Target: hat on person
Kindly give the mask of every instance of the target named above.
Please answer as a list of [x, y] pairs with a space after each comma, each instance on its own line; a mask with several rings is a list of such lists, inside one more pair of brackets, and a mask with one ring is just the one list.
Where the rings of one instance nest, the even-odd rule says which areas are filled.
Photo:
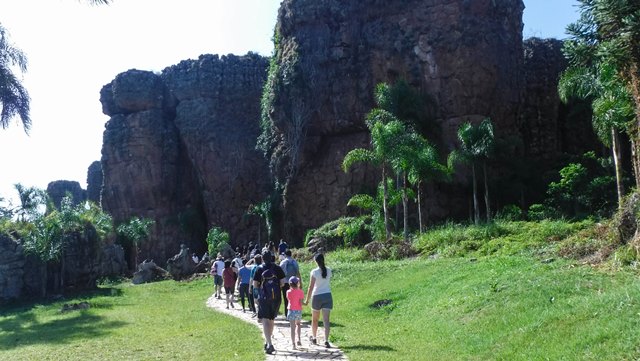
[[289, 279], [289, 283], [292, 284], [298, 284], [299, 280], [296, 276], [291, 276]]

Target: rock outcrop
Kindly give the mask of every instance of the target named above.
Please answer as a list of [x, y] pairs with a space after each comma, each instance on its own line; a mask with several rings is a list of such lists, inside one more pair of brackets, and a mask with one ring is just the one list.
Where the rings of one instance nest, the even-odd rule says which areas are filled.
[[162, 74], [133, 70], [120, 74], [100, 91], [103, 112], [111, 117], [105, 128], [101, 162], [104, 182], [101, 197], [103, 209], [112, 215], [117, 224], [135, 216], [154, 220], [149, 241], [141, 245], [141, 257], [162, 260], [168, 259], [179, 244], [183, 243], [199, 255], [206, 251], [205, 241], [208, 229], [213, 226], [221, 227], [228, 232], [235, 243], [247, 242], [256, 235], [260, 219], [245, 216], [249, 206], [266, 198], [270, 184], [266, 162], [255, 149], [255, 140], [260, 132], [259, 123], [261, 89], [266, 77], [268, 60], [253, 53], [242, 57], [232, 56], [203, 55], [197, 60], [188, 60], [165, 69]]
[[58, 180], [49, 183], [46, 191], [56, 207], [56, 208], [60, 209], [62, 199], [68, 195], [71, 197], [72, 203], [73, 205], [77, 205], [87, 200], [87, 194], [85, 190], [80, 186], [79, 182], [75, 181], [62, 180]]
[[[431, 0], [388, 1], [370, 0], [343, 2], [332, 0], [284, 0], [280, 8], [276, 30], [276, 67], [267, 86], [272, 95], [268, 114], [272, 124], [271, 165], [279, 184], [285, 184], [284, 197], [285, 220], [283, 233], [298, 243], [306, 230], [347, 213], [346, 203], [349, 197], [362, 189], [372, 189], [377, 178], [365, 169], [346, 174], [339, 169], [344, 155], [353, 148], [367, 145], [368, 137], [364, 125], [365, 114], [374, 106], [373, 92], [377, 83], [404, 79], [415, 88], [433, 97], [439, 111], [436, 120], [442, 132], [439, 141], [444, 152], [451, 150], [456, 142], [456, 129], [465, 121], [476, 122], [490, 116], [496, 126], [497, 137], [517, 133], [517, 113], [522, 94], [522, 14], [524, 6], [521, 0], [503, 0], [453, 1]], [[434, 199], [431, 212], [436, 218], [461, 212], [450, 205], [462, 205], [464, 213], [467, 203], [460, 191], [445, 194], [447, 208], [437, 208], [438, 194]]]
[[571, 108], [561, 102], [557, 91], [558, 83], [561, 73], [567, 66], [567, 62], [562, 53], [562, 40], [550, 39], [529, 38], [524, 43], [524, 96], [520, 112], [520, 134], [524, 144], [525, 156], [536, 159], [549, 160], [557, 157], [562, 153], [580, 154], [588, 150], [592, 150], [597, 143], [590, 121], [590, 114], [588, 106], [579, 107], [575, 105]]
[[0, 233], [0, 302], [21, 297], [23, 289], [23, 280], [25, 259], [22, 246], [7, 234]]
[[[355, 147], [369, 147], [369, 136], [363, 120], [374, 104], [373, 93], [376, 84], [403, 79], [434, 102], [433, 127], [440, 130], [432, 135], [443, 157], [457, 146], [456, 131], [464, 121], [478, 122], [489, 116], [494, 121], [497, 138], [519, 137], [525, 145], [508, 154], [512, 157], [526, 156], [548, 161], [564, 151], [578, 152], [591, 141], [586, 131], [574, 139], [568, 108], [559, 102], [556, 90], [558, 73], [565, 67], [557, 41], [533, 39], [522, 45], [522, 0], [366, 0], [345, 2], [333, 0], [283, 0], [274, 37], [276, 49], [272, 61], [253, 54], [241, 57], [206, 55], [167, 68], [160, 74], [132, 69], [119, 75], [101, 90], [102, 111], [111, 117], [106, 127], [101, 160], [103, 179], [101, 203], [118, 224], [135, 216], [155, 220], [149, 242], [141, 244], [141, 257], [165, 261], [181, 243], [200, 255], [207, 249], [204, 240], [209, 227], [218, 226], [230, 233], [232, 245], [245, 244], [265, 233], [259, 217], [246, 215], [249, 207], [265, 200], [282, 199], [282, 210], [273, 221], [275, 237], [285, 237], [290, 245], [300, 246], [305, 231], [350, 213], [346, 201], [355, 193], [374, 193], [380, 172], [367, 165], [358, 165], [346, 174], [340, 167], [345, 154]], [[451, 184], [427, 184], [426, 208], [430, 219], [465, 218], [470, 207], [468, 178], [462, 171]], [[254, 149], [258, 142], [268, 159]]]
[[100, 205], [100, 194], [103, 182], [102, 167], [100, 161], [95, 161], [88, 167], [87, 178], [87, 189], [86, 191], [88, 200]]
[[[65, 235], [65, 247], [60, 261], [43, 262], [35, 254], [26, 254], [20, 240], [8, 234], [0, 232], [0, 303], [21, 298], [36, 298], [45, 296], [53, 292], [60, 293], [72, 290], [84, 290], [96, 288], [96, 282], [99, 277], [123, 275], [126, 268], [122, 248], [118, 245], [100, 245], [95, 229], [89, 225], [83, 231]], [[63, 289], [56, 288], [61, 276], [63, 281]]]

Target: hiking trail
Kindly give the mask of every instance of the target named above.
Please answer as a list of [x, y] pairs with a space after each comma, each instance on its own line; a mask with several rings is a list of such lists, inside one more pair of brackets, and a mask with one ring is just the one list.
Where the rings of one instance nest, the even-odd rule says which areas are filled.
[[[275, 327], [272, 339], [276, 351], [273, 355], [265, 354], [265, 360], [269, 361], [314, 360], [329, 360], [348, 361], [348, 359], [341, 350], [331, 343], [331, 348], [324, 348], [324, 331], [322, 327], [318, 327], [317, 338], [317, 345], [311, 344], [309, 337], [311, 334], [311, 324], [310, 320], [303, 320], [301, 333], [302, 337], [302, 346], [298, 346], [297, 350], [292, 349], [290, 335], [290, 327], [289, 322], [285, 319], [282, 313], [275, 319]], [[224, 297], [217, 300], [213, 294], [206, 300], [206, 306], [212, 308], [219, 312], [231, 315], [251, 324], [259, 328], [262, 334], [262, 326], [248, 309], [243, 313], [240, 303], [235, 303], [235, 309], [226, 309], [226, 303]]]

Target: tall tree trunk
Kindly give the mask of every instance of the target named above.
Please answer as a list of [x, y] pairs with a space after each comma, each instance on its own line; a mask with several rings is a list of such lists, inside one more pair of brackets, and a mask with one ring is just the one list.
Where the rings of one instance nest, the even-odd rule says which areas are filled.
[[407, 176], [406, 172], [402, 172], [402, 189], [403, 211], [403, 233], [404, 241], [407, 242], [409, 241], [409, 224], [408, 220], [409, 220], [408, 206], [407, 183]]
[[485, 190], [484, 194], [484, 198], [486, 209], [486, 218], [488, 223], [491, 222], [491, 211], [490, 206], [489, 189], [487, 173], [487, 169], [486, 162], [487, 161], [483, 162], [484, 184]]
[[640, 166], [638, 161], [639, 151], [638, 146], [640, 145], [637, 138], [637, 132], [635, 129], [630, 132], [631, 154], [634, 177], [636, 189], [640, 189]]
[[[397, 228], [400, 222], [399, 223], [400, 211], [400, 204], [396, 203], [395, 208], [395, 218], [394, 229], [397, 233]], [[401, 176], [399, 172], [396, 176], [395, 187], [396, 185], [396, 193], [401, 190]]]
[[421, 233], [423, 233], [423, 228], [422, 211], [421, 200], [422, 194], [421, 190], [422, 186], [422, 181], [418, 181], [417, 186], [417, 205], [418, 211], [419, 231]]
[[[638, 137], [640, 129], [640, 78], [638, 74], [638, 65], [636, 62], [632, 62], [629, 66], [628, 77], [630, 87], [633, 98], [636, 117], [634, 126], [630, 132], [630, 136], [632, 147], [632, 159], [636, 189], [640, 191], [640, 143]], [[633, 51], [634, 56], [636, 52], [637, 51]]]
[[622, 201], [625, 192], [624, 187], [622, 180], [622, 169], [620, 151], [620, 145], [619, 134], [613, 126], [611, 129], [612, 141], [612, 153], [614, 162], [616, 178], [616, 185], [618, 200], [618, 209], [622, 208]]
[[389, 222], [388, 199], [388, 193], [386, 177], [386, 167], [383, 163], [382, 167], [382, 171], [383, 193], [383, 210], [385, 229], [385, 235], [387, 241], [391, 239], [391, 234]]
[[474, 218], [474, 222], [477, 226], [478, 225], [480, 220], [480, 214], [478, 201], [477, 190], [477, 184], [476, 175], [475, 164], [472, 163], [472, 170], [473, 196]]

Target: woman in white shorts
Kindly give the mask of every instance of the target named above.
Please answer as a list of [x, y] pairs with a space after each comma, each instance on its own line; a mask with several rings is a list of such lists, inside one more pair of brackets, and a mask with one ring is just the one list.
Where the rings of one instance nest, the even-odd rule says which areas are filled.
[[307, 306], [309, 297], [311, 297], [312, 319], [312, 335], [310, 338], [311, 343], [317, 344], [317, 331], [320, 312], [322, 312], [324, 329], [325, 341], [324, 346], [330, 348], [329, 340], [330, 324], [330, 312], [333, 307], [333, 303], [330, 286], [330, 281], [332, 273], [330, 268], [326, 267], [323, 254], [317, 254], [314, 258], [318, 266], [310, 272], [310, 280], [306, 297], [303, 303]]

